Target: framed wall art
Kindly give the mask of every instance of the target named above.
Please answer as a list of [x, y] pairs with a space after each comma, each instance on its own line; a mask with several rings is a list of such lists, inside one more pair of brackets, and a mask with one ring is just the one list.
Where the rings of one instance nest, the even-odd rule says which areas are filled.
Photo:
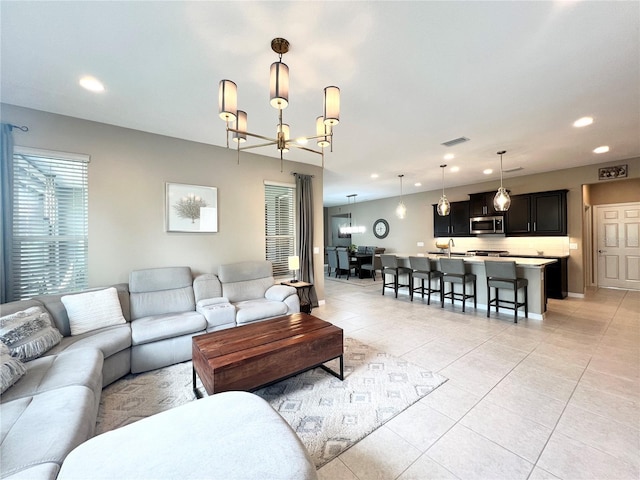
[[599, 168], [598, 173], [598, 180], [607, 180], [619, 178], [623, 178], [627, 177], [628, 167], [627, 165], [618, 165], [618, 166]]
[[217, 194], [217, 188], [213, 187], [172, 183], [166, 183], [166, 232], [175, 232], [210, 233], [218, 231]]

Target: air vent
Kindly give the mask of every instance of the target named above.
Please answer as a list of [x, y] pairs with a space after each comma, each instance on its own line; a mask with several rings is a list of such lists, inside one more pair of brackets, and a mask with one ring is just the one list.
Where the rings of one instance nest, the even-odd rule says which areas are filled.
[[517, 167], [516, 167], [508, 169], [504, 169], [503, 172], [504, 173], [509, 173], [518, 171], [523, 169], [523, 167], [519, 167], [521, 166]]
[[469, 139], [465, 137], [460, 137], [440, 144], [445, 146], [450, 147], [469, 141]]

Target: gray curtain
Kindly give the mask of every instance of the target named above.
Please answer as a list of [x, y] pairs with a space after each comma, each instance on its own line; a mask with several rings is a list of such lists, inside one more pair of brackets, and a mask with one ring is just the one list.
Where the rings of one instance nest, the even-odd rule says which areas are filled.
[[12, 300], [13, 284], [11, 255], [13, 231], [12, 232], [13, 216], [13, 152], [14, 146], [13, 142], [12, 125], [1, 123], [1, 130], [0, 175], [0, 201], [1, 205], [0, 238], [0, 303], [6, 303]]
[[[313, 199], [312, 176], [294, 173], [296, 184], [296, 198], [298, 251], [298, 255], [300, 259], [300, 280], [311, 283], [314, 281], [313, 255]], [[315, 288], [311, 288], [310, 295], [310, 302], [313, 307], [318, 307], [318, 302]]]

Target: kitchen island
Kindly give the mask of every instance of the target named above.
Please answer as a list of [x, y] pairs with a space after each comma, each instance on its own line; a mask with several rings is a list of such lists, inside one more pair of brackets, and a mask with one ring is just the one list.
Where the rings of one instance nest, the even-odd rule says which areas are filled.
[[[486, 311], [488, 302], [484, 261], [516, 261], [517, 275], [528, 280], [528, 301], [529, 319], [543, 319], [546, 308], [545, 283], [545, 267], [558, 261], [556, 259], [524, 257], [500, 257], [451, 255], [451, 258], [459, 258], [464, 261], [467, 272], [476, 274], [477, 280], [477, 299], [478, 309]], [[404, 266], [409, 266], [409, 256], [420, 256], [430, 258], [433, 269], [440, 270], [438, 262], [440, 258], [447, 258], [447, 254], [431, 254], [417, 253], [413, 254], [401, 253], [390, 253], [397, 256]], [[512, 291], [500, 289], [500, 297], [508, 300], [513, 300]], [[462, 305], [457, 300], [456, 305]]]

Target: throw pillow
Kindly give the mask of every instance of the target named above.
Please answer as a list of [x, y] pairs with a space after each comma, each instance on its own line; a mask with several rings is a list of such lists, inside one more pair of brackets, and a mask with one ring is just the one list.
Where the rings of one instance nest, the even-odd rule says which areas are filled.
[[87, 292], [79, 294], [62, 296], [61, 300], [67, 311], [72, 336], [81, 334], [104, 327], [126, 323], [118, 296], [116, 288], [112, 287], [103, 290]]
[[53, 326], [49, 314], [42, 307], [31, 307], [25, 310], [0, 318], [0, 341], [9, 347], [12, 356], [24, 361], [28, 361], [37, 358], [59, 343], [63, 335]]
[[9, 348], [5, 344], [0, 342], [0, 394], [4, 393], [7, 389], [17, 382], [26, 372], [26, 368], [24, 364], [15, 358], [11, 357]]

